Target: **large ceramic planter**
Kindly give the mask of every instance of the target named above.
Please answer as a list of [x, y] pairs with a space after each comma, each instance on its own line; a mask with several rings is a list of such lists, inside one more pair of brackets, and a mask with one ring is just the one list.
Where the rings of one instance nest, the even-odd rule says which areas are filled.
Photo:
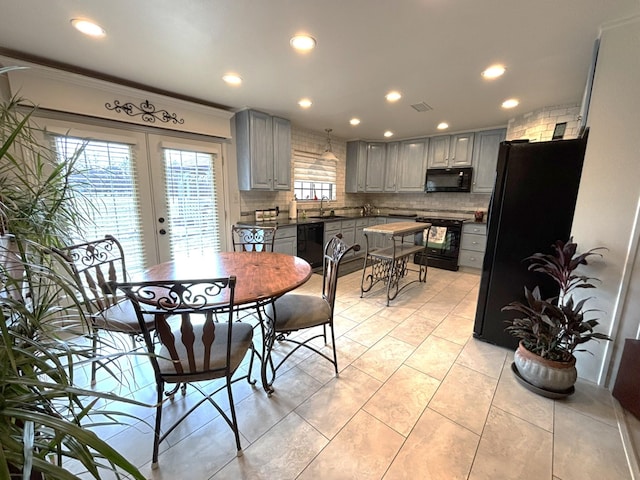
[[564, 362], [554, 361], [545, 359], [527, 350], [520, 341], [519, 346], [514, 355], [514, 362], [520, 376], [529, 383], [536, 387], [553, 392], [566, 392], [573, 386], [577, 378], [577, 372], [575, 366], [575, 357], [572, 356], [571, 362]]

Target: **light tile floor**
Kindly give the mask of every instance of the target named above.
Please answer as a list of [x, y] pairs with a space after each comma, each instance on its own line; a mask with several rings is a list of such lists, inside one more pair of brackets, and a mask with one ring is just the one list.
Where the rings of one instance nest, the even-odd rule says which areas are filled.
[[[136, 465], [150, 479], [176, 480], [267, 479], [543, 479], [547, 480], [632, 479], [621, 439], [612, 398], [608, 391], [579, 379], [574, 396], [555, 401], [533, 394], [517, 383], [510, 369], [512, 352], [471, 338], [480, 276], [431, 268], [426, 284], [412, 284], [387, 308], [381, 286], [360, 299], [360, 271], [340, 278], [335, 317], [340, 374], [336, 379], [329, 362], [307, 353], [295, 354], [275, 382], [275, 393], [269, 398], [262, 389], [240, 382], [234, 389], [244, 455], [237, 458], [232, 433], [212, 407], [202, 406], [162, 444], [158, 470], [150, 469], [152, 430], [146, 423], [130, 420], [131, 427], [96, 428], [97, 432]], [[128, 361], [134, 373], [124, 387], [115, 388], [112, 378], [98, 382], [97, 389], [132, 390], [136, 399], [152, 404], [155, 394], [152, 374], [143, 357]], [[186, 409], [199, 395], [192, 389], [183, 397], [179, 395], [163, 409], [165, 421]], [[117, 405], [152, 425], [154, 410], [142, 406]], [[302, 290], [319, 294], [322, 276], [315, 274]]]

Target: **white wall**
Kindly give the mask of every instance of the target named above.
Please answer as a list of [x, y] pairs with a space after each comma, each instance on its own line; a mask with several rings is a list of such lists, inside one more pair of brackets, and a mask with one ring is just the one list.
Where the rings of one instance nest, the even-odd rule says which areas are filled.
[[603, 29], [588, 120], [590, 130], [585, 160], [573, 226], [573, 236], [582, 251], [598, 246], [608, 247], [602, 260], [592, 262], [586, 270], [586, 274], [599, 278], [602, 282], [596, 291], [585, 291], [581, 295], [594, 297], [587, 305], [601, 310], [599, 330], [607, 332], [614, 338], [614, 342], [588, 343], [587, 348], [594, 354], [579, 353], [577, 366], [580, 377], [612, 387], [625, 337], [637, 338], [640, 321], [639, 271], [640, 267], [637, 251], [638, 208], [640, 196], [640, 61], [640, 18], [629, 20]]

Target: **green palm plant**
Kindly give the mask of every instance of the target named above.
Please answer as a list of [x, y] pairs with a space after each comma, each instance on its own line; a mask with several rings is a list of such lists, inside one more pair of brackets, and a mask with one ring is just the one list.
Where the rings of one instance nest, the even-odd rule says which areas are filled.
[[[144, 478], [134, 466], [87, 427], [95, 426], [96, 403], [101, 400], [143, 404], [111, 394], [78, 387], [74, 372], [91, 361], [92, 350], [85, 345], [81, 334], [89, 323], [85, 317], [82, 292], [66, 264], [59, 257], [50, 254], [50, 247], [60, 246], [75, 236], [80, 236], [82, 227], [91, 217], [78, 206], [86, 202], [75, 202], [78, 191], [77, 178], [81, 175], [76, 166], [79, 150], [61, 159], [47, 143], [43, 134], [32, 122], [35, 106], [24, 109], [25, 100], [13, 98], [0, 105], [0, 429], [0, 479], [76, 479], [69, 466], [85, 471], [94, 478], [101, 478], [101, 469], [111, 470], [119, 478]], [[118, 424], [120, 412], [99, 410], [100, 418]], [[0, 75], [10, 69], [0, 69]]]
[[[115, 472], [127, 472], [133, 478], [144, 478], [133, 465], [87, 427], [95, 426], [93, 413], [111, 416], [115, 419], [122, 413], [93, 410], [99, 400], [134, 402], [115, 395], [76, 387], [74, 380], [74, 371], [91, 360], [92, 350], [77, 341], [77, 326], [84, 321], [81, 297], [66, 273], [64, 264], [40, 245], [28, 242], [23, 276], [18, 279], [9, 277], [8, 282], [25, 285], [30, 293], [27, 299], [5, 296], [0, 299], [0, 376], [0, 445], [0, 478], [28, 478], [65, 479], [80, 478], [68, 472], [69, 461], [74, 461], [94, 478], [100, 478], [100, 468], [106, 468]], [[60, 299], [70, 299], [65, 305]]]

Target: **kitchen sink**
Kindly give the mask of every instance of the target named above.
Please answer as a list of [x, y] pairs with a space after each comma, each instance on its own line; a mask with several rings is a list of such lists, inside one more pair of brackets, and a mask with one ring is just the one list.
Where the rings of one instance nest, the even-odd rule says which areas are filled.
[[333, 216], [326, 215], [324, 216], [310, 216], [307, 218], [314, 219], [324, 219], [328, 220], [335, 219], [349, 218], [351, 217], [335, 215]]

